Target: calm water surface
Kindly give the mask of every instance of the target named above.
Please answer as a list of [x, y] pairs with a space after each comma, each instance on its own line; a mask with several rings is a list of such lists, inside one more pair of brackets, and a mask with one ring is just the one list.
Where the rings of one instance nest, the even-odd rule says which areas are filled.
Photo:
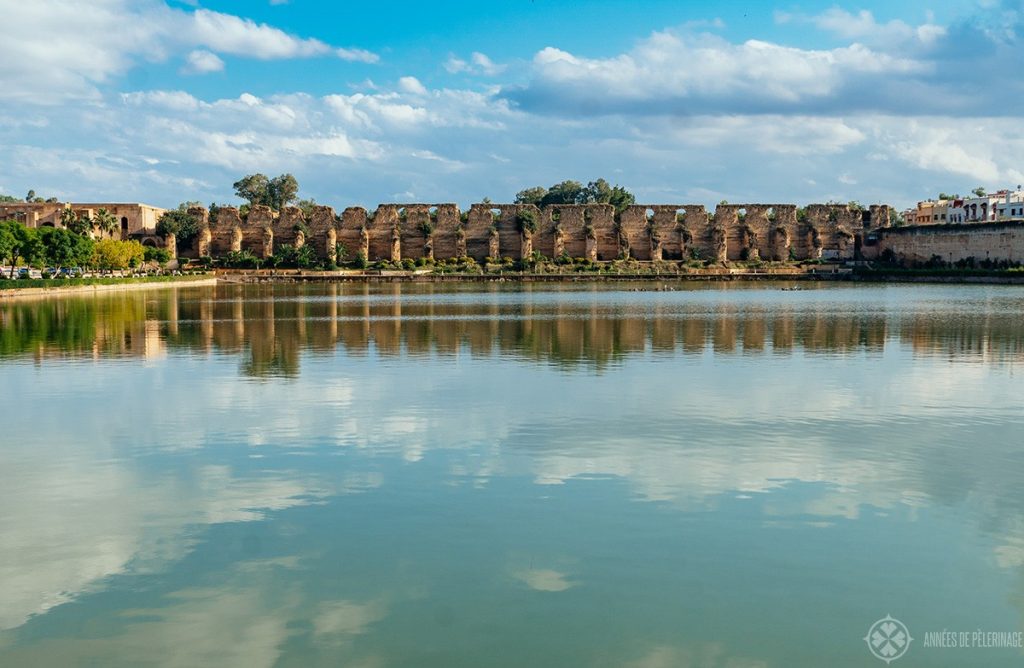
[[186, 288], [0, 304], [0, 666], [473, 666], [632, 666], [643, 667], [882, 666], [863, 639], [872, 623], [888, 614], [905, 622], [915, 640], [899, 666], [1010, 666], [1024, 663], [1020, 649], [924, 647], [929, 630], [1021, 632], [1024, 601], [1024, 289], [992, 286], [811, 287], [800, 291], [714, 284], [668, 292], [636, 291], [630, 285], [443, 286], [341, 285]]

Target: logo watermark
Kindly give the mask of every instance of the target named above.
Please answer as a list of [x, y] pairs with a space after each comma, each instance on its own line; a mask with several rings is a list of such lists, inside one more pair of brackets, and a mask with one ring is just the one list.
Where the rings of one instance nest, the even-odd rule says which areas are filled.
[[908, 629], [903, 623], [887, 614], [885, 618], [878, 620], [872, 625], [864, 638], [872, 655], [888, 664], [902, 657], [908, 650], [913, 639]]
[[[1016, 631], [986, 631], [982, 629], [963, 631], [942, 629], [941, 631], [925, 631], [922, 646], [926, 649], [971, 649], [1024, 649], [1024, 632]], [[872, 624], [864, 638], [872, 655], [888, 664], [904, 656], [909, 651], [913, 639], [908, 628], [904, 623], [888, 614]]]

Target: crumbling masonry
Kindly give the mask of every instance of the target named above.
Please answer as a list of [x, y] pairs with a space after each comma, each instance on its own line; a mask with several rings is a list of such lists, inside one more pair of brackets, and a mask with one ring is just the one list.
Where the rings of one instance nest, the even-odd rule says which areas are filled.
[[671, 204], [630, 206], [618, 213], [611, 205], [551, 205], [542, 210], [532, 205], [479, 203], [462, 213], [456, 204], [382, 204], [372, 213], [361, 207], [348, 207], [339, 216], [331, 206], [314, 206], [308, 216], [296, 207], [285, 207], [279, 214], [264, 206], [253, 206], [244, 219], [234, 207], [222, 207], [212, 223], [205, 208], [189, 209], [202, 223], [191, 254], [198, 256], [221, 256], [233, 251], [247, 250], [264, 259], [284, 245], [313, 247], [318, 257], [329, 262], [337, 261], [336, 250], [341, 243], [349, 260], [361, 254], [369, 261], [429, 258], [444, 259], [468, 256], [479, 261], [496, 257], [529, 258], [534, 252], [551, 259], [565, 255], [599, 261], [622, 259], [650, 260], [702, 260], [715, 263], [748, 260], [854, 259], [865, 234], [889, 226], [889, 208], [879, 204], [863, 210], [844, 205], [819, 204], [800, 209], [790, 204], [720, 204], [712, 214], [702, 205]]

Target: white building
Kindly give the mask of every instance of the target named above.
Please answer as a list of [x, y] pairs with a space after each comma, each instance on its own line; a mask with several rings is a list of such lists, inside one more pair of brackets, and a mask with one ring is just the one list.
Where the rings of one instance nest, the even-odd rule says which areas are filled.
[[951, 222], [964, 223], [991, 222], [1022, 216], [1019, 210], [1024, 199], [1024, 192], [1019, 185], [1016, 191], [1002, 190], [994, 193], [953, 201], [948, 214]]
[[1003, 197], [995, 206], [997, 220], [1024, 220], [1024, 192], [1019, 185], [1016, 191], [1004, 191], [1000, 193]]

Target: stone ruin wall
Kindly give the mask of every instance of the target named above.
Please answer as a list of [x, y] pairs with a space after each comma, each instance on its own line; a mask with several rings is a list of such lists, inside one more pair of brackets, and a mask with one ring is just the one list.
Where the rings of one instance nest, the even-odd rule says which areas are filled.
[[[857, 236], [889, 226], [889, 208], [878, 204], [863, 212], [844, 205], [808, 205], [802, 213], [792, 204], [721, 204], [711, 213], [703, 205], [683, 204], [632, 205], [617, 214], [611, 205], [554, 205], [539, 209], [533, 205], [478, 203], [463, 214], [456, 204], [413, 204], [381, 204], [372, 213], [361, 207], [348, 207], [339, 215], [329, 206], [315, 206], [308, 217], [297, 207], [286, 207], [278, 214], [263, 206], [253, 206], [244, 219], [235, 207], [222, 207], [212, 224], [206, 210], [200, 207], [189, 210], [200, 219], [202, 231], [197, 237], [191, 254], [220, 256], [232, 251], [248, 250], [265, 259], [286, 244], [297, 247], [311, 245], [320, 259], [333, 259], [337, 242], [345, 247], [348, 261], [363, 253], [368, 261], [428, 258], [443, 259], [468, 256], [479, 261], [489, 258], [525, 258], [535, 251], [548, 259], [564, 255], [598, 261], [621, 259], [682, 261], [696, 259], [719, 263], [748, 260], [773, 261], [823, 259], [853, 259]], [[536, 223], [535, 231], [520, 230], [520, 214], [530, 211]]]

